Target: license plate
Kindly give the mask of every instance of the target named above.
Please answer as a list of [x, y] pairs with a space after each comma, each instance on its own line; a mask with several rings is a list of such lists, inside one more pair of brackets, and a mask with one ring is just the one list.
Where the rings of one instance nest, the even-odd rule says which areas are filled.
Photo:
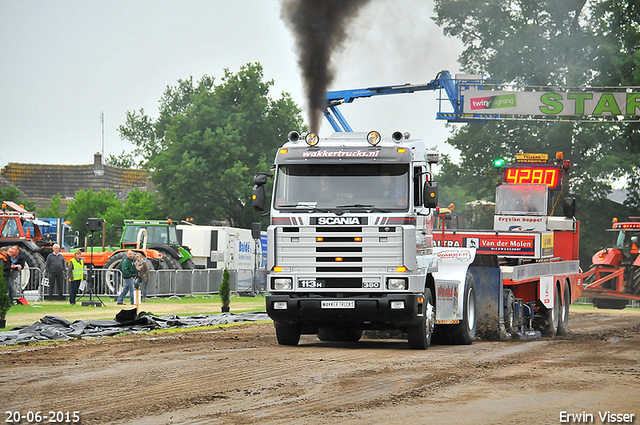
[[355, 308], [355, 303], [354, 299], [349, 301], [321, 301], [321, 308], [325, 308], [332, 309], [330, 308], [341, 309], [351, 309]]

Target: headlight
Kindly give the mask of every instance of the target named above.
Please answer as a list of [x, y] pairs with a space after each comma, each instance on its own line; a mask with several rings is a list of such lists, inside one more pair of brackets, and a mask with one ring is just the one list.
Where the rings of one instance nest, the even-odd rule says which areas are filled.
[[291, 290], [292, 288], [292, 278], [275, 278], [273, 281], [273, 289], [276, 290]]
[[288, 306], [286, 301], [282, 302], [274, 302], [273, 305], [274, 310], [285, 310], [289, 307]]
[[315, 133], [309, 133], [305, 136], [305, 140], [308, 145], [313, 147], [317, 145], [319, 141], [319, 136]]
[[371, 145], [375, 146], [379, 144], [381, 140], [381, 134], [376, 131], [372, 131], [367, 134], [367, 140]]
[[387, 281], [387, 288], [390, 290], [405, 290], [406, 288], [406, 279], [400, 278], [388, 278]]
[[393, 310], [397, 310], [404, 309], [405, 307], [404, 301], [391, 301], [390, 306], [391, 309]]

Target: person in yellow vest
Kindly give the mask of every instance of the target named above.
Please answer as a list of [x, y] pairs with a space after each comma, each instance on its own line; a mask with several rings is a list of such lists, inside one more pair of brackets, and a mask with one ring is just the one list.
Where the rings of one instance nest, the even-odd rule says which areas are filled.
[[85, 277], [84, 274], [84, 263], [81, 257], [81, 251], [75, 251], [74, 256], [69, 262], [69, 267], [67, 267], [68, 275], [68, 279], [70, 283], [70, 291], [69, 300], [71, 305], [76, 305], [76, 297], [78, 293], [81, 282]]

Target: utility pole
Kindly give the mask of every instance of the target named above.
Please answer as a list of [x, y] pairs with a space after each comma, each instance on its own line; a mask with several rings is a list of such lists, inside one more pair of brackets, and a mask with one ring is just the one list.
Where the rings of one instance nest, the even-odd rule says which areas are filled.
[[102, 130], [102, 158], [104, 158], [104, 113], [102, 110], [101, 113], [100, 118]]

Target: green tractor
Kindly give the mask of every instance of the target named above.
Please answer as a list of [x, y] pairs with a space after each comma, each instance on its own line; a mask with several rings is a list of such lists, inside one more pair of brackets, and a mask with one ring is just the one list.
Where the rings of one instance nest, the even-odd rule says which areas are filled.
[[190, 251], [188, 247], [184, 247], [179, 244], [177, 236], [176, 225], [169, 219], [167, 220], [124, 220], [124, 226], [120, 243], [122, 249], [135, 249], [138, 244], [138, 235], [141, 229], [145, 229], [147, 237], [147, 248], [159, 251], [162, 255], [167, 269], [180, 269], [191, 270], [195, 268]]

